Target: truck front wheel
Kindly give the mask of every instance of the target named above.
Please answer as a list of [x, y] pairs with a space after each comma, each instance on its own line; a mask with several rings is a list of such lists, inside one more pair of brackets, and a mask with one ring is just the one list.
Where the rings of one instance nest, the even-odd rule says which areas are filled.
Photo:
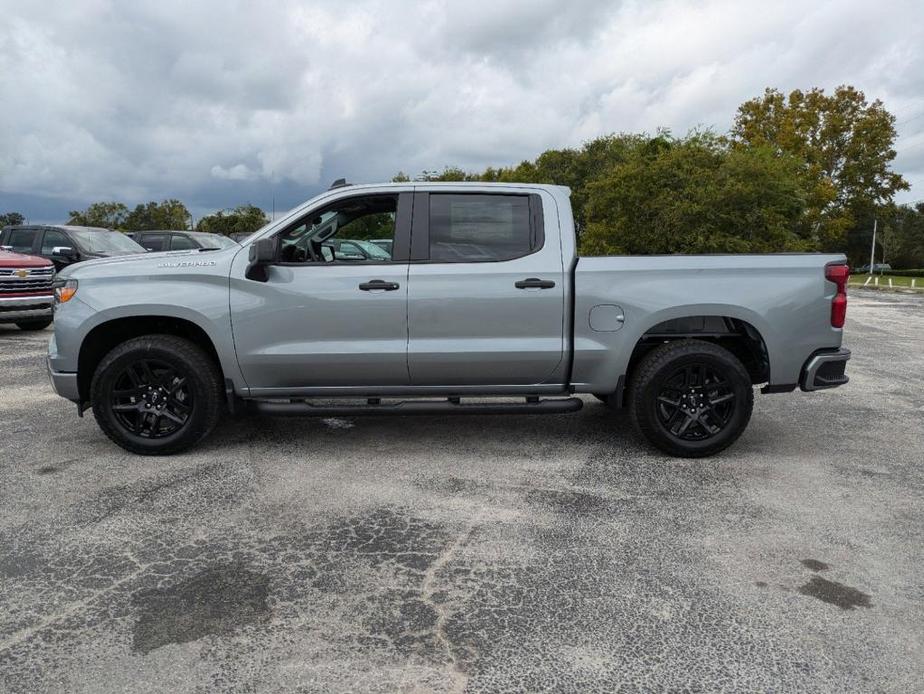
[[730, 351], [711, 343], [698, 340], [682, 340], [657, 346], [642, 359], [630, 380], [629, 401], [630, 413], [637, 431], [656, 447], [668, 454], [681, 457], [705, 457], [721, 451], [736, 441], [748, 424], [753, 406], [753, 390], [749, 374], [741, 362]]
[[191, 447], [208, 435], [217, 423], [223, 407], [220, 371], [215, 363], [200, 347], [188, 340], [171, 335], [148, 335], [129, 340], [112, 349], [101, 361], [94, 374], [91, 384], [91, 398], [94, 415], [99, 426], [110, 439], [129, 452], [145, 455], [165, 455], [179, 452]]

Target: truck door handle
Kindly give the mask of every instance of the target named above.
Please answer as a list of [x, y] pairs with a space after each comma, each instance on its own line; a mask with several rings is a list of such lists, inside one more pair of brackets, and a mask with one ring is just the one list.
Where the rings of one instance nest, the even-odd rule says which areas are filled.
[[398, 290], [400, 285], [395, 282], [389, 282], [378, 279], [375, 279], [359, 284], [359, 289], [363, 291], [369, 291], [378, 290], [391, 291]]
[[515, 282], [515, 287], [519, 289], [536, 288], [542, 289], [555, 288], [555, 282], [550, 280], [544, 280], [537, 278], [527, 278], [527, 279]]

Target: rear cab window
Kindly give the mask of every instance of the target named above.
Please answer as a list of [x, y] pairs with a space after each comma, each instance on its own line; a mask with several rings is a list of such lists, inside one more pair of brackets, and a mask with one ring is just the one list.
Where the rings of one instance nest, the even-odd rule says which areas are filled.
[[171, 250], [185, 250], [198, 248], [195, 242], [183, 235], [177, 234], [173, 234], [171, 241]]
[[155, 252], [167, 250], [167, 234], [142, 234], [139, 242], [147, 251]]

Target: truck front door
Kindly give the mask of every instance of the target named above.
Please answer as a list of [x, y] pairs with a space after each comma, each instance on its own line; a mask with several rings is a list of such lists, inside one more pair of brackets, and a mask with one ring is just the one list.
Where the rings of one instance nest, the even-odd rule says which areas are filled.
[[[230, 305], [235, 348], [240, 368], [251, 391], [279, 392], [323, 388], [406, 386], [409, 382], [407, 363], [407, 273], [412, 193], [343, 196], [330, 204], [310, 212], [277, 234], [277, 258], [259, 279], [247, 278], [247, 250], [235, 258], [231, 279]], [[393, 239], [394, 253], [371, 259], [353, 254], [336, 255], [335, 247], [345, 239]]]
[[543, 194], [439, 192], [415, 192], [408, 302], [408, 362], [412, 386], [516, 386], [564, 383], [565, 271], [559, 242], [557, 214], [543, 214]]

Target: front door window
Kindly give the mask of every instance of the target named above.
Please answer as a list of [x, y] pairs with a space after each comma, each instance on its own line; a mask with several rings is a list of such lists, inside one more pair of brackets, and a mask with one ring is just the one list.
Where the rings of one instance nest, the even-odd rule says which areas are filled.
[[303, 219], [279, 236], [279, 258], [284, 263], [387, 263], [392, 262], [398, 199], [398, 195], [375, 195], [347, 198]]

